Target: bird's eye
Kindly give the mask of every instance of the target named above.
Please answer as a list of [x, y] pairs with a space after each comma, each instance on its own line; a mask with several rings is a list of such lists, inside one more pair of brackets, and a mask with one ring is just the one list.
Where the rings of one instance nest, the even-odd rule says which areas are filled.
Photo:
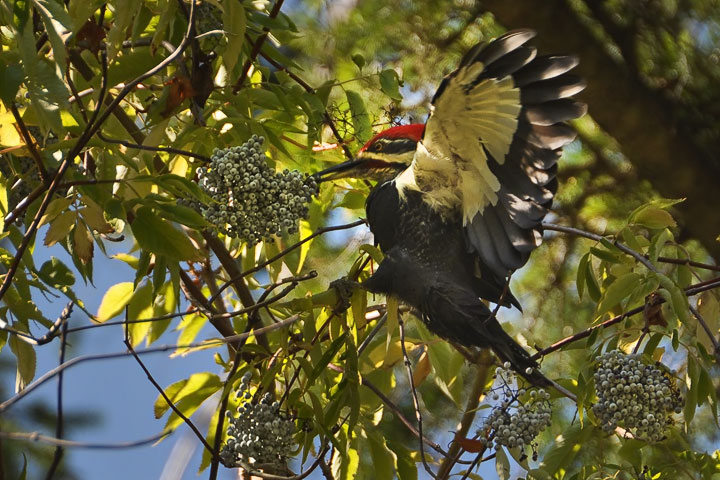
[[384, 143], [382, 142], [376, 142], [374, 146], [374, 150], [378, 152], [382, 151], [384, 147]]

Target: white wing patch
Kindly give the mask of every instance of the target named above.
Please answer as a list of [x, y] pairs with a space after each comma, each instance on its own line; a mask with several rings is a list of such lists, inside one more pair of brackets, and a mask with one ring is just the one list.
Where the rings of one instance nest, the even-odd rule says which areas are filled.
[[406, 188], [425, 192], [424, 199], [439, 212], [463, 210], [463, 224], [467, 224], [477, 213], [482, 213], [486, 205], [496, 205], [498, 198], [496, 193], [500, 188], [500, 183], [489, 169], [486, 151], [500, 164], [504, 162], [518, 124], [518, 116], [521, 110], [520, 90], [514, 86], [512, 78], [508, 76], [501, 79], [487, 78], [472, 86], [484, 67], [479, 61], [457, 71], [433, 106], [430, 118], [427, 123], [424, 138], [419, 144], [411, 166], [396, 179], [399, 192]]

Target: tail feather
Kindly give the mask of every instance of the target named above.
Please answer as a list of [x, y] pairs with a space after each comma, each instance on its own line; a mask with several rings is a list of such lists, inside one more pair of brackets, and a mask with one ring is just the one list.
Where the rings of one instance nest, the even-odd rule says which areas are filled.
[[492, 350], [503, 362], [509, 362], [514, 370], [533, 385], [545, 387], [551, 386], [552, 382], [540, 372], [538, 363], [509, 335], [505, 331], [496, 319], [488, 319], [483, 328], [487, 332], [486, 335]]
[[445, 284], [444, 288], [436, 287], [431, 289], [418, 307], [424, 313], [424, 320], [430, 330], [440, 336], [464, 345], [492, 349], [502, 362], [509, 362], [514, 370], [521, 376], [534, 385], [546, 387], [553, 383], [539, 371], [537, 362], [507, 333], [493, 316], [489, 308], [483, 303], [469, 290]]

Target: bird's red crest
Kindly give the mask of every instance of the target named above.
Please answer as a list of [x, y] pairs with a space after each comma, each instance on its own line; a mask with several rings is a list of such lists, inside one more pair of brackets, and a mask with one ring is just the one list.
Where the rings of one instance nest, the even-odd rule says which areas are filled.
[[409, 138], [417, 142], [421, 140], [423, 136], [425, 128], [425, 124], [411, 124], [409, 125], [399, 125], [383, 131], [372, 137], [360, 150], [360, 153], [364, 151], [379, 138], [387, 138], [391, 139], [404, 138]]

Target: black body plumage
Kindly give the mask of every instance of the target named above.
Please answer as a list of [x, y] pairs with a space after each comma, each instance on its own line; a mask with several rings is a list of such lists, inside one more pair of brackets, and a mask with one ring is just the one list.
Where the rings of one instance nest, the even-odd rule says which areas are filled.
[[[501, 327], [481, 298], [499, 302], [505, 283], [494, 283], [477, 275], [477, 256], [469, 250], [460, 219], [447, 221], [430, 208], [422, 199], [422, 193], [408, 192], [402, 201], [392, 180], [376, 187], [368, 198], [366, 208], [368, 223], [385, 255], [377, 270], [362, 286], [373, 292], [395, 295], [419, 311], [427, 327], [437, 335], [465, 346], [491, 348], [502, 361], [509, 361], [518, 372], [534, 384], [546, 386], [550, 383], [536, 370], [537, 364]], [[516, 302], [508, 290], [503, 303]], [[532, 373], [526, 374], [526, 368], [532, 368]]]

